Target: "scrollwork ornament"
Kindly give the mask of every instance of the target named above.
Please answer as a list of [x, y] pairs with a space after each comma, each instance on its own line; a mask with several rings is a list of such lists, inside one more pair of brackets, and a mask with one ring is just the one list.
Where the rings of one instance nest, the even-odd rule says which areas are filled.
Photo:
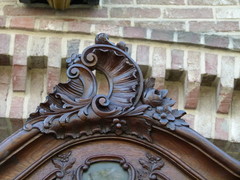
[[[64, 138], [69, 137], [76, 138], [80, 138], [85, 135], [91, 135], [97, 133], [107, 134], [112, 133], [119, 136], [131, 135], [151, 142], [151, 130], [154, 125], [169, 130], [173, 131], [179, 126], [189, 126], [182, 118], [185, 112], [177, 109], [171, 109], [175, 101], [167, 97], [168, 91], [164, 89], [160, 90], [154, 89], [154, 79], [150, 78], [144, 81], [141, 70], [134, 60], [126, 53], [127, 49], [125, 43], [121, 42], [115, 44], [111, 42], [106, 34], [98, 34], [95, 40], [95, 45], [87, 47], [82, 54], [74, 54], [66, 60], [68, 65], [67, 74], [69, 81], [66, 83], [61, 83], [56, 86], [53, 93], [49, 94], [45, 102], [40, 104], [36, 112], [31, 114], [24, 127], [24, 130], [29, 131], [34, 128], [39, 130], [43, 133], [49, 134], [52, 133], [58, 138]], [[105, 76], [108, 82], [109, 90], [106, 95], [97, 94], [97, 81], [93, 71], [95, 70], [101, 71]]]

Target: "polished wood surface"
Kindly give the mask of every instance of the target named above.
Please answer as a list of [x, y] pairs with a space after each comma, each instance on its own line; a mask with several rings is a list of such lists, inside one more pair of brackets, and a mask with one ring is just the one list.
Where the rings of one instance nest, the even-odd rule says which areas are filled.
[[[116, 44], [111, 43], [106, 34], [100, 34], [96, 37], [95, 45], [87, 47], [81, 55], [76, 54], [67, 60], [68, 66], [67, 74], [69, 79], [68, 83], [61, 83], [55, 87], [54, 92], [50, 94], [45, 102], [40, 104], [36, 112], [30, 115], [24, 127], [1, 143], [0, 148], [0, 179], [82, 179], [83, 175], [96, 164], [113, 163], [119, 168], [119, 172], [127, 172], [128, 180], [165, 179], [210, 179], [217, 180], [240, 179], [240, 162], [232, 158], [189, 127], [182, 117], [186, 112], [176, 109], [172, 109], [175, 101], [167, 97], [168, 91], [154, 89], [154, 79], [143, 79], [142, 72], [134, 60], [129, 57], [125, 43], [121, 42]], [[97, 81], [93, 71], [95, 70], [102, 72], [108, 81], [108, 95], [97, 94]], [[110, 173], [113, 169], [106, 166], [109, 172], [100, 177], [117, 177], [115, 173]], [[100, 172], [106, 172], [103, 168]]]

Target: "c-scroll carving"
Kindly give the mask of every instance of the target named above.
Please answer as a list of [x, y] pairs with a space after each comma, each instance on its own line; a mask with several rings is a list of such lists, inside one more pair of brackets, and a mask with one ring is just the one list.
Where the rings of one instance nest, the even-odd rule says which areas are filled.
[[[64, 138], [68, 136], [76, 138], [86, 135], [91, 135], [95, 133], [103, 133], [101, 134], [113, 133], [117, 135], [133, 135], [146, 140], [151, 141], [150, 133], [153, 125], [158, 126], [170, 130], [175, 130], [176, 126], [189, 126], [186, 122], [180, 118], [186, 113], [176, 109], [171, 109], [175, 101], [167, 97], [168, 90], [157, 90], [153, 88], [154, 84], [154, 78], [144, 80], [139, 66], [129, 57], [125, 43], [121, 42], [115, 45], [110, 42], [106, 34], [100, 33], [95, 40], [95, 45], [86, 48], [81, 55], [74, 54], [67, 61], [68, 65], [67, 74], [69, 81], [66, 83], [61, 83], [55, 87], [55, 91], [48, 96], [46, 102], [40, 104], [36, 112], [31, 114], [23, 128], [28, 131], [34, 128], [38, 129], [43, 133], [51, 133], [55, 134], [57, 138]], [[93, 71], [98, 70], [105, 74], [109, 85], [109, 91], [107, 95], [97, 94], [97, 82]]]

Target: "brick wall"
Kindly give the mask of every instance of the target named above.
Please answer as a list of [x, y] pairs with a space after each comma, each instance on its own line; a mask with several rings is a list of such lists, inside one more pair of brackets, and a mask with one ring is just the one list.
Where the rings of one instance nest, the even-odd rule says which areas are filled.
[[[26, 6], [14, 0], [0, 0], [0, 7], [0, 135], [1, 139], [9, 135], [22, 126], [29, 113], [33, 112], [38, 104], [44, 100], [46, 96], [58, 82], [66, 82], [66, 66], [65, 59], [73, 53], [80, 53], [87, 46], [92, 44], [96, 33], [101, 32], [108, 33], [114, 42], [121, 40], [125, 41], [128, 45], [132, 58], [136, 60], [144, 73], [145, 77], [152, 76], [156, 78], [156, 88], [168, 88], [170, 97], [176, 100], [175, 108], [184, 109], [189, 113], [184, 117], [194, 129], [208, 138], [220, 140], [216, 142], [235, 142], [234, 147], [240, 142], [240, 90], [240, 40], [239, 25], [240, 15], [237, 10], [239, 6], [239, 0], [210, 1], [206, 0], [173, 0], [169, 1], [147, 0], [102, 0], [98, 7], [77, 6], [65, 11], [56, 11], [51, 9], [46, 5], [34, 5]], [[104, 86], [104, 81], [99, 80], [103, 83], [98, 86]], [[239, 152], [234, 151], [237, 157]]]
[[0, 16], [0, 27], [20, 27], [26, 29], [31, 29], [35, 26], [37, 26], [41, 29], [46, 29], [51, 30], [54, 26], [58, 26], [58, 30], [62, 31], [65, 27], [64, 23], [58, 21], [59, 18], [74, 23], [79, 20], [83, 22], [98, 24], [96, 23], [136, 27], [141, 27], [153, 29], [198, 32], [202, 32], [212, 34], [220, 34], [231, 35], [239, 37], [240, 24], [239, 23], [240, 17], [239, 4], [239, 0], [100, 0], [100, 6], [90, 8], [86, 6], [73, 6], [72, 8], [65, 11], [56, 11], [51, 9], [46, 5], [33, 5], [27, 6], [18, 2], [17, 0], [1, 0]]

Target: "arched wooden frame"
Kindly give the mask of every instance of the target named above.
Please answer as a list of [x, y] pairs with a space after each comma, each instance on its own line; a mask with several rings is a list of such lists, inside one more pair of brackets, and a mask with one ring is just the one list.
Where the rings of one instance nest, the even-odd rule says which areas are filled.
[[[68, 66], [67, 74], [69, 79], [67, 83], [57, 85], [53, 93], [49, 94], [46, 101], [40, 104], [36, 112], [30, 115], [24, 127], [2, 142], [0, 146], [0, 179], [47, 179], [51, 178], [68, 179], [78, 179], [79, 171], [86, 160], [98, 157], [98, 162], [109, 160], [125, 162], [131, 168], [132, 174], [131, 179], [152, 179], [240, 179], [240, 162], [229, 156], [192, 129], [188, 125], [181, 117], [186, 113], [182, 110], [172, 109], [175, 101], [167, 97], [168, 90], [154, 90], [154, 79], [143, 79], [142, 72], [134, 60], [129, 57], [125, 43], [121, 42], [115, 45], [109, 41], [107, 34], [99, 34], [95, 39], [96, 44], [85, 49], [81, 55], [76, 54], [67, 60]], [[107, 95], [97, 94], [97, 80], [92, 71], [99, 70], [106, 76], [109, 86], [109, 91]]]

